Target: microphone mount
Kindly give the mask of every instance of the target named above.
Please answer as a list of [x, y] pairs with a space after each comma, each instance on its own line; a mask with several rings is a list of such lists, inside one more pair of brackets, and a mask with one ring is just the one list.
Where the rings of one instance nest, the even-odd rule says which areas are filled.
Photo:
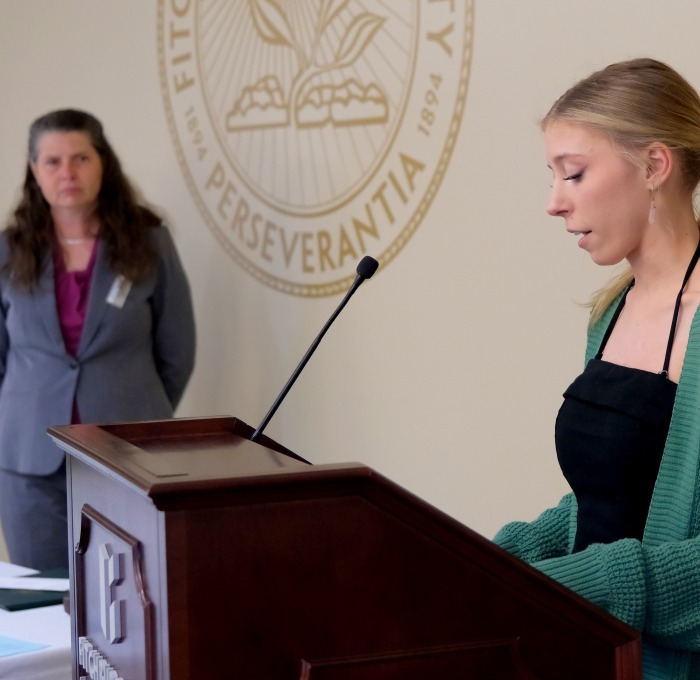
[[341, 302], [326, 323], [305, 354], [301, 361], [266, 415], [250, 438], [254, 442], [258, 440], [262, 433], [313, 354], [330, 327], [352, 296], [363, 282], [373, 276], [379, 265], [376, 259], [365, 255], [358, 265], [356, 270], [357, 274], [352, 284]]

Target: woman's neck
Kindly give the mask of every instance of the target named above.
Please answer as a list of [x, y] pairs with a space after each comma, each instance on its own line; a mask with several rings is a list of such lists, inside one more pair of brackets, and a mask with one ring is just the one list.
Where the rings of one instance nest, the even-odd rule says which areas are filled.
[[77, 244], [85, 241], [94, 240], [99, 230], [99, 221], [94, 213], [88, 216], [81, 214], [66, 214], [64, 213], [59, 215], [53, 214], [54, 233], [59, 242], [66, 244]]
[[[694, 253], [698, 247], [700, 239], [700, 232], [696, 226], [694, 235], [675, 240], [664, 248], [661, 244], [647, 250], [646, 254], [639, 254], [629, 260], [635, 280], [634, 297], [644, 299], [653, 304], [656, 300], [660, 305], [672, 298], [677, 294]], [[698, 281], [698, 276], [694, 276], [691, 280]]]

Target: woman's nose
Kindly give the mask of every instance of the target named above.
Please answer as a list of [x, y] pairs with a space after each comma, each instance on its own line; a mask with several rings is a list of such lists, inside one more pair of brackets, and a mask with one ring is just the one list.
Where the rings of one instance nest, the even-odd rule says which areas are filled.
[[564, 216], [569, 210], [561, 190], [553, 184], [550, 193], [546, 208], [547, 213], [552, 216]]
[[75, 165], [71, 160], [67, 160], [61, 164], [61, 172], [64, 177], [71, 177], [75, 175]]

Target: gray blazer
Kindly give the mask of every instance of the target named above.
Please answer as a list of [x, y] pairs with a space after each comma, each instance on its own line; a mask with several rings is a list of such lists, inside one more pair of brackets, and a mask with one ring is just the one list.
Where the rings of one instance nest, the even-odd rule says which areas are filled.
[[[194, 366], [195, 328], [189, 284], [168, 230], [164, 227], [152, 228], [152, 236], [159, 258], [155, 275], [131, 287], [121, 308], [107, 300], [116, 277], [109, 268], [103, 247], [97, 251], [84, 326], [76, 356], [67, 353], [62, 336], [56, 306], [53, 263], [50, 252], [38, 286], [31, 292], [20, 290], [9, 282], [6, 274], [0, 275], [0, 467], [17, 473], [43, 475], [54, 473], [63, 462], [64, 454], [47, 435], [47, 427], [71, 423], [72, 403], [76, 399], [82, 423], [103, 423], [170, 418], [183, 393]], [[0, 269], [7, 260], [8, 250], [6, 239], [0, 233]]]

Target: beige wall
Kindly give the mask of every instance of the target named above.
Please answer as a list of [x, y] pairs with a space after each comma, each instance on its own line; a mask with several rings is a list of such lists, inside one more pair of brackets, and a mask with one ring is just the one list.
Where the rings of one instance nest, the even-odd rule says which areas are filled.
[[[700, 87], [697, 30], [700, 8], [695, 0], [679, 0], [660, 7], [649, 0], [589, 0], [586, 4], [560, 1], [476, 0], [472, 64], [466, 107], [459, 138], [445, 178], [421, 226], [396, 258], [363, 286], [323, 342], [266, 432], [314, 462], [362, 461], [487, 536], [510, 518], [531, 518], [565, 491], [553, 449], [553, 426], [562, 392], [582, 365], [586, 313], [577, 305], [611, 273], [596, 269], [557, 222], [543, 212], [550, 176], [545, 166], [537, 120], [556, 96], [576, 79], [609, 62], [647, 54], [670, 62]], [[167, 213], [193, 287], [200, 336], [196, 372], [180, 409], [180, 416], [232, 414], [257, 424], [341, 296], [309, 299], [279, 293], [254, 279], [226, 254], [205, 224], [182, 176], [166, 120], [157, 67], [157, 0], [0, 0], [0, 90], [2, 94], [0, 206], [9, 211], [22, 177], [27, 124], [39, 114], [60, 106], [86, 107], [101, 118], [127, 170], [148, 198]], [[436, 11], [436, 5], [421, 1], [422, 12]]]

